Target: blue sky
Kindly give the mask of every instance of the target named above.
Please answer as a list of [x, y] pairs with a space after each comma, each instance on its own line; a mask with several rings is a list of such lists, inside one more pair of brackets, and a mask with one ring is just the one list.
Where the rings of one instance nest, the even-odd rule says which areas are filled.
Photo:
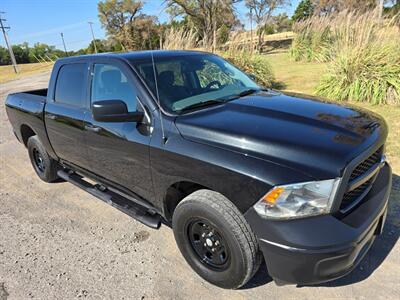
[[[6, 13], [1, 17], [7, 19], [6, 25], [11, 27], [9, 35], [12, 44], [17, 44], [27, 41], [31, 45], [36, 42], [41, 42], [56, 46], [58, 48], [62, 48], [62, 44], [60, 33], [63, 32], [65, 41], [67, 46], [67, 50], [76, 50], [87, 46], [91, 39], [90, 27], [87, 22], [90, 21], [94, 22], [93, 29], [96, 38], [105, 38], [105, 32], [101, 27], [97, 15], [97, 6], [98, 0], [0, 0], [0, 10]], [[163, 0], [146, 0], [143, 8], [145, 13], [159, 16], [160, 23], [168, 20], [169, 16], [164, 11], [162, 6]], [[242, 3], [237, 5], [237, 9], [239, 17], [244, 24], [249, 24], [246, 15], [247, 11], [242, 0]], [[291, 5], [277, 12], [285, 11], [288, 15], [292, 15], [295, 8], [300, 0], [291, 0]], [[5, 46], [4, 38], [1, 36], [0, 41], [0, 45]]]

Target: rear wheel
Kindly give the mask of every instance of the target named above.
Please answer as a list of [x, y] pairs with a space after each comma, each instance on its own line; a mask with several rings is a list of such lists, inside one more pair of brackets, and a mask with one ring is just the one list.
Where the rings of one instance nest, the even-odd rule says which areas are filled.
[[186, 260], [197, 273], [206, 280], [220, 287], [233, 289], [241, 287], [248, 282], [258, 269], [261, 262], [261, 256], [256, 238], [250, 227], [240, 212], [229, 200], [219, 193], [207, 190], [199, 190], [186, 197], [175, 209], [173, 217], [173, 230], [179, 249]]
[[43, 181], [48, 182], [53, 182], [59, 178], [57, 175], [58, 166], [57, 162], [50, 157], [46, 151], [44, 147], [37, 136], [33, 136], [28, 139], [27, 145], [29, 156], [33, 167], [36, 173]]

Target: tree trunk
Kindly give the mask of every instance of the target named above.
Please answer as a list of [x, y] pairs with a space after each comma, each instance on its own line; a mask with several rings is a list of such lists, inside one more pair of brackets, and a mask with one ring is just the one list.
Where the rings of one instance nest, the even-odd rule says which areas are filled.
[[263, 41], [263, 34], [261, 30], [259, 30], [258, 35], [258, 43], [257, 48], [258, 52], [262, 53], [261, 52]]
[[216, 32], [217, 32], [216, 24], [216, 20], [214, 17], [213, 28], [213, 48], [212, 52], [214, 53], [216, 52], [217, 44], [217, 36]]
[[383, 12], [384, 0], [377, 0], [378, 2], [378, 10], [379, 18], [382, 19]]

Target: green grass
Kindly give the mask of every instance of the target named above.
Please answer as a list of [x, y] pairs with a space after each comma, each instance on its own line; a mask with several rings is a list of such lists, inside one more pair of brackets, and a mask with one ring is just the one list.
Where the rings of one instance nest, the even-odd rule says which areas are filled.
[[[295, 62], [290, 58], [288, 53], [279, 53], [265, 56], [272, 68], [278, 88], [284, 91], [291, 91], [299, 93], [314, 95], [320, 80], [326, 69], [327, 64], [323, 63], [309, 62]], [[385, 105], [373, 105], [368, 103], [354, 102], [349, 103], [375, 112], [384, 117], [389, 127], [389, 136], [386, 146], [388, 158], [395, 173], [400, 175], [400, 105], [395, 106]], [[342, 101], [338, 104], [347, 104]]]
[[276, 86], [283, 90], [309, 94], [314, 94], [316, 87], [321, 76], [324, 72], [327, 65], [325, 64], [313, 62], [294, 62], [286, 52], [281, 53], [271, 54], [266, 56], [268, 61], [272, 67], [276, 82]]

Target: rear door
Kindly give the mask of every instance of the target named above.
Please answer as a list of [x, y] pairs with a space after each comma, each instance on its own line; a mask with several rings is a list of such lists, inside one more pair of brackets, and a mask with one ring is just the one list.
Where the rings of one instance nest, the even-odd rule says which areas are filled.
[[58, 70], [58, 73], [52, 75], [54, 82], [51, 86], [53, 87], [49, 92], [48, 98], [45, 108], [45, 123], [50, 142], [54, 150], [58, 157], [70, 163], [81, 167], [87, 169], [89, 165], [84, 134], [84, 128], [85, 108], [87, 104], [86, 96], [88, 80], [88, 70], [89, 64], [85, 62], [74, 62], [62, 65]]
[[[142, 197], [148, 199], [153, 197], [152, 183], [149, 158], [149, 145], [151, 137], [151, 125], [133, 122], [99, 122], [94, 120], [91, 112], [88, 112], [85, 122], [85, 126], [88, 154], [91, 164], [90, 169], [98, 175], [129, 190]], [[121, 100], [125, 102], [130, 113], [139, 110], [143, 111], [145, 105], [137, 87], [138, 82], [129, 66], [117, 60], [112, 60], [97, 58], [91, 67], [91, 80], [89, 96], [90, 103], [105, 100]]]

